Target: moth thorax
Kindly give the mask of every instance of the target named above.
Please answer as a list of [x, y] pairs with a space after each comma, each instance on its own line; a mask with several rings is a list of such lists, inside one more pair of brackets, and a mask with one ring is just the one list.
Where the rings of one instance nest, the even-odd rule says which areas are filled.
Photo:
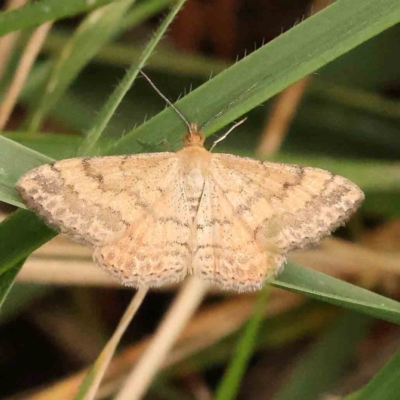
[[201, 169], [199, 168], [194, 168], [190, 170], [186, 176], [185, 182], [187, 186], [191, 188], [194, 191], [201, 193], [204, 187], [205, 179]]
[[193, 221], [198, 210], [205, 183], [205, 178], [203, 172], [201, 168], [196, 167], [188, 170], [186, 175], [183, 177], [183, 181], [184, 189], [186, 195], [186, 199], [189, 207], [189, 211], [192, 221]]

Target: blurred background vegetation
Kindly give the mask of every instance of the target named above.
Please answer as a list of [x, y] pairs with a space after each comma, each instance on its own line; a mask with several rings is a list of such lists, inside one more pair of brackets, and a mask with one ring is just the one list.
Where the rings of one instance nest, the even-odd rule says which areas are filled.
[[[119, 83], [123, 83], [127, 69], [143, 60], [148, 40], [157, 39], [145, 71], [172, 102], [184, 97], [182, 108], [188, 119], [202, 123], [255, 83], [247, 98], [207, 130], [209, 146], [234, 119], [245, 113], [248, 120], [217, 146], [217, 151], [326, 168], [354, 180], [366, 191], [366, 203], [348, 225], [313, 250], [301, 251], [292, 256], [287, 270], [268, 293], [245, 295], [211, 292], [184, 330], [146, 396], [150, 399], [307, 399], [398, 399], [400, 360], [397, 350], [400, 342], [400, 304], [396, 301], [400, 296], [400, 133], [400, 6], [391, 0], [381, 1], [382, 13], [374, 12], [373, 0], [355, 1], [361, 11], [345, 17], [350, 1], [296, 0], [187, 0], [161, 41], [154, 34], [176, 1], [170, 0], [59, 2], [53, 0], [3, 1], [0, 21], [0, 128], [3, 133], [0, 143], [0, 209], [3, 222], [0, 226], [0, 292], [2, 303], [0, 329], [0, 398], [27, 399], [73, 399], [86, 372], [110, 338], [133, 293], [117, 285], [91, 263], [91, 252], [59, 236], [36, 250], [23, 266], [25, 256], [55, 235], [25, 212], [12, 213], [20, 204], [12, 186], [22, 172], [47, 161], [44, 156], [56, 159], [75, 157], [86, 135], [85, 154], [153, 152], [179, 149], [184, 127], [144, 79], [137, 79], [109, 122], [104, 116], [104, 105]], [[150, 291], [127, 330], [96, 398], [113, 398], [131, 367], [139, 358], [179, 288]], [[345, 29], [353, 43], [346, 48], [340, 38]], [[235, 64], [237, 72], [223, 73], [220, 81], [211, 79]], [[290, 53], [284, 38], [300, 42]], [[16, 89], [15, 104], [9, 105], [13, 84]], [[274, 63], [284, 53], [281, 70]], [[326, 38], [338, 41], [327, 49]], [[203, 84], [204, 90], [184, 96]], [[317, 56], [312, 54], [314, 47], [322, 49]], [[319, 60], [312, 67], [308, 58]], [[104, 132], [98, 127], [106, 120]], [[161, 117], [150, 119], [163, 110]]]

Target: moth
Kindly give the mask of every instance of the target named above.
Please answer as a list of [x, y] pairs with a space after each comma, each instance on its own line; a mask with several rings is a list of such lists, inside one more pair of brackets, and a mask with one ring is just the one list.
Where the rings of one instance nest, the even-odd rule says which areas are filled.
[[364, 195], [357, 185], [342, 177], [321, 169], [261, 161], [229, 154], [213, 153], [204, 148], [204, 136], [196, 124], [188, 122], [179, 111], [155, 88], [186, 123], [188, 131], [183, 140], [183, 148], [177, 152], [168, 152], [115, 156], [72, 158], [41, 166], [23, 175], [17, 183], [16, 188], [28, 208], [40, 215], [49, 226], [78, 242], [94, 248], [93, 258], [97, 264], [125, 285], [154, 287], [183, 280], [189, 273], [222, 288], [242, 292], [260, 289], [265, 281], [273, 277], [281, 270], [288, 252], [314, 244], [346, 221], [364, 199]]

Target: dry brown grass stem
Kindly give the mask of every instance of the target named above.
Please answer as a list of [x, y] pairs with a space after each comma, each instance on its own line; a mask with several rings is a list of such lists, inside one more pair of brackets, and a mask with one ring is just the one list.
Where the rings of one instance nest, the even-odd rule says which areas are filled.
[[271, 109], [268, 121], [261, 135], [261, 139], [256, 152], [257, 156], [261, 158], [264, 158], [277, 152], [281, 147], [284, 139], [289, 129], [291, 123], [296, 113], [299, 104], [307, 87], [309, 81], [309, 77], [306, 77], [292, 85], [279, 94]]
[[125, 383], [115, 399], [118, 400], [140, 400], [146, 392], [152, 380], [162, 365], [171, 349], [177, 340], [179, 335], [199, 306], [207, 292], [208, 285], [196, 277], [192, 275], [186, 282], [164, 318], [158, 327], [150, 343], [141, 357], [130, 373]]
[[64, 286], [86, 286], [111, 287], [120, 288], [121, 284], [97, 266], [89, 259], [74, 259], [72, 255], [69, 259], [58, 257], [48, 259], [35, 256], [30, 256], [17, 276], [17, 282], [26, 283], [34, 283], [55, 285]]
[[[13, 50], [15, 44], [19, 36], [20, 32], [16, 31], [8, 34], [0, 38], [0, 80], [2, 79], [5, 69], [8, 63]], [[6, 2], [5, 10], [8, 11], [20, 7], [26, 4], [28, 0], [10, 0]]]
[[148, 289], [146, 288], [139, 288], [137, 291], [132, 300], [121, 319], [117, 328], [111, 338], [98, 357], [93, 367], [93, 371], [96, 376], [90, 386], [89, 390], [83, 400], [91, 400], [95, 398], [102, 379], [111, 360], [120, 341], [129, 324], [132, 320], [143, 301], [147, 293]]
[[[277, 97], [271, 109], [267, 123], [263, 130], [259, 144], [256, 151], [257, 157], [264, 158], [273, 154], [279, 151], [286, 136], [299, 105], [310, 80], [310, 76], [307, 76], [287, 88], [281, 93]], [[315, 14], [332, 3], [332, 0], [313, 0], [311, 6], [309, 14], [311, 16]]]
[[52, 22], [47, 22], [35, 30], [30, 38], [22, 55], [13, 79], [6, 94], [3, 102], [0, 106], [0, 130], [3, 130], [13, 110], [19, 95], [23, 88], [32, 66], [38, 55], [48, 33], [52, 25]]

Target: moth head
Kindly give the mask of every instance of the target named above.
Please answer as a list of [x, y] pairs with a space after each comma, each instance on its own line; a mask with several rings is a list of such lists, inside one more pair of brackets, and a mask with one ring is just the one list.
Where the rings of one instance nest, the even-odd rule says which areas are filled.
[[200, 133], [198, 127], [196, 123], [191, 123], [190, 126], [189, 131], [184, 137], [184, 145], [185, 147], [192, 146], [198, 146], [203, 147], [205, 139], [204, 134]]

